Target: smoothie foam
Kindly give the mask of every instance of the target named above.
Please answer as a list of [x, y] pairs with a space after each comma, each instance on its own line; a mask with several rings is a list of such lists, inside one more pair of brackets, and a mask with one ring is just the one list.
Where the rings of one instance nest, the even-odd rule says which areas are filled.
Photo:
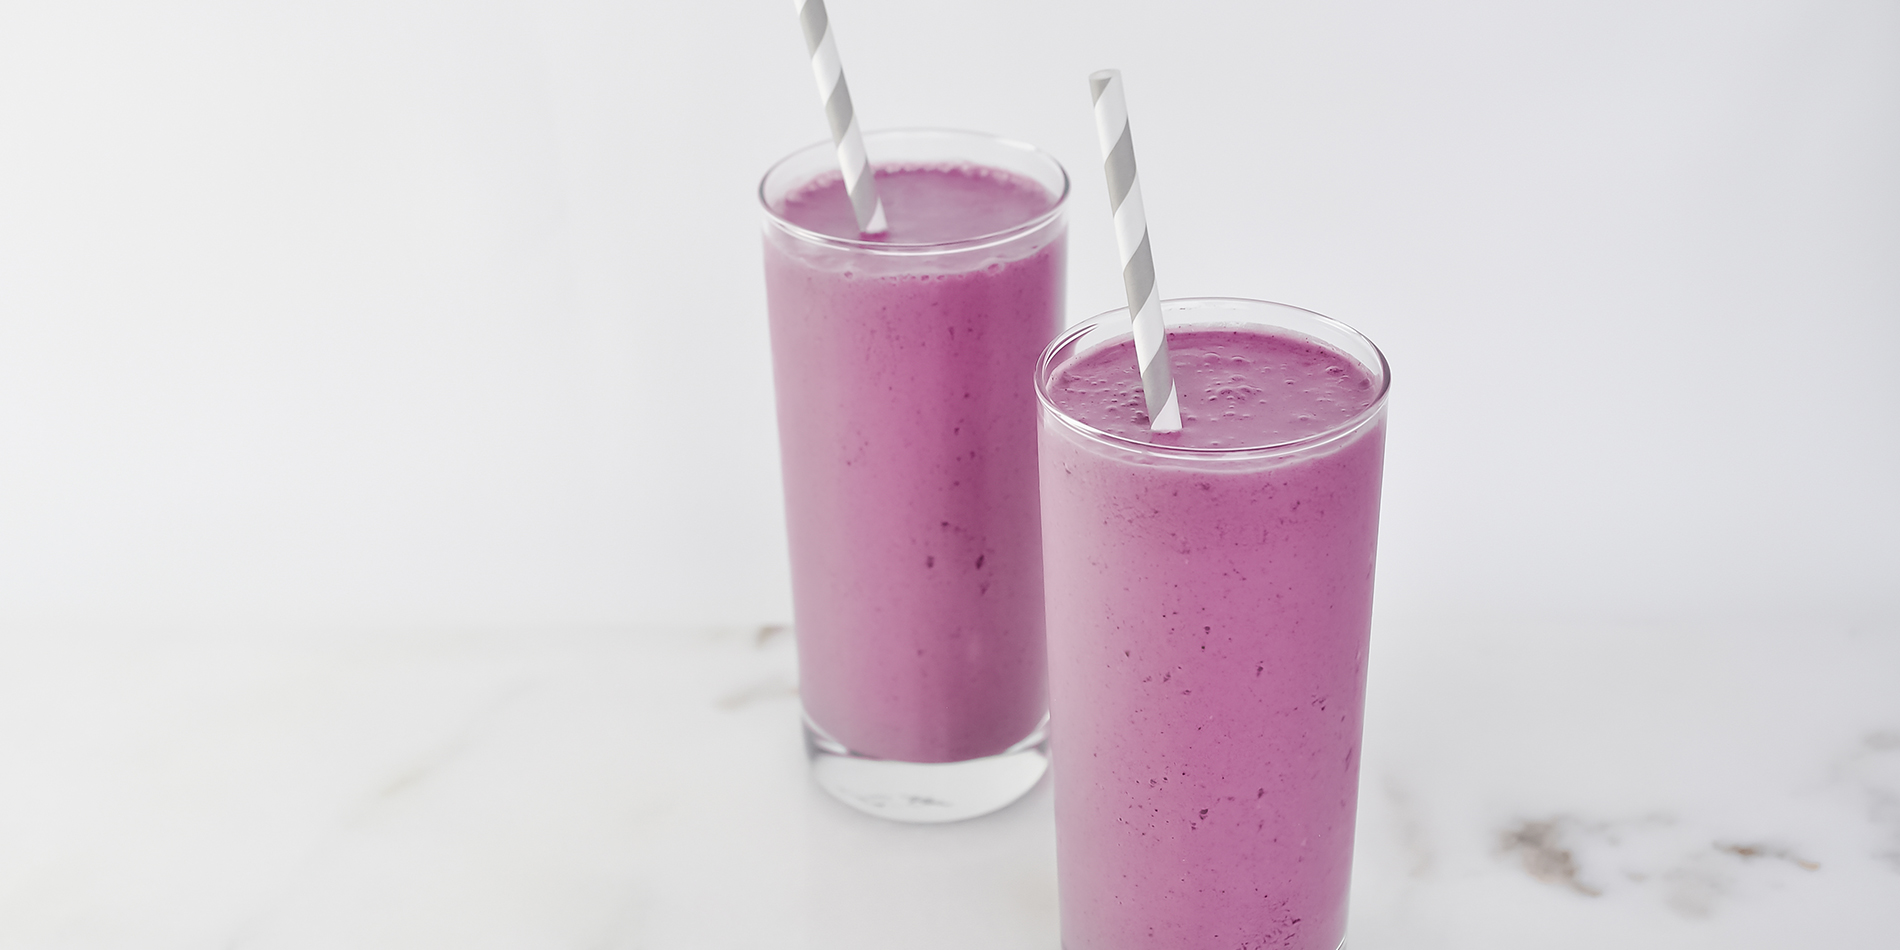
[[[1041, 432], [1054, 764], [1064, 947], [1069, 950], [1175, 947], [1334, 949], [1343, 938], [1353, 833], [1384, 432], [1382, 384], [1367, 367], [1317, 341], [1291, 332], [1198, 326], [1168, 333], [1184, 424], [1180, 433], [1148, 433], [1132, 346], [1127, 340], [1076, 354], [1049, 374], [1043, 393], [1060, 413], [1112, 437], [1091, 436], [1046, 413]], [[1246, 450], [1303, 441], [1300, 448]]]
[[1038, 352], [1060, 330], [1065, 248], [1059, 226], [984, 242], [971, 239], [1022, 228], [1049, 213], [1057, 198], [1036, 183], [998, 170], [966, 164], [879, 168], [876, 181], [892, 230], [874, 242], [857, 242], [855, 222], [838, 176], [819, 176], [772, 209], [783, 221], [842, 242], [793, 241], [767, 228], [765, 261], [792, 567], [802, 700], [812, 722], [856, 753], [915, 762], [957, 761], [1000, 753], [1032, 733], [1045, 714], [1043, 610], [1032, 373]]

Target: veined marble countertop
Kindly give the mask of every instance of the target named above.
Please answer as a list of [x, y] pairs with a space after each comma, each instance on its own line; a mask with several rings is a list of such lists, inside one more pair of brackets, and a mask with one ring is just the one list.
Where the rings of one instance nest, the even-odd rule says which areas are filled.
[[[12, 631], [0, 645], [0, 948], [759, 948], [1057, 948], [1051, 801], [1046, 783], [1012, 808], [968, 823], [926, 827], [890, 825], [831, 802], [807, 780], [800, 743], [790, 634], [778, 628], [392, 633], [371, 636]], [[1900, 631], [1889, 626], [1572, 628], [1533, 624], [1381, 623], [1375, 636], [1351, 935], [1354, 949], [1900, 947]]]

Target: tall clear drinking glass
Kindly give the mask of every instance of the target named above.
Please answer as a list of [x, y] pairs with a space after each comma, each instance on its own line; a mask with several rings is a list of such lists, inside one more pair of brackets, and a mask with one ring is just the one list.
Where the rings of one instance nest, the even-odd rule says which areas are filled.
[[809, 754], [818, 783], [852, 807], [902, 821], [947, 821], [979, 815], [1012, 802], [1036, 783], [1046, 768], [1044, 619], [1036, 476], [1036, 421], [1031, 378], [1037, 355], [1063, 325], [1067, 175], [1050, 156], [1026, 145], [970, 132], [906, 129], [865, 135], [891, 231], [875, 238], [858, 235], [830, 142], [810, 146], [777, 163], [762, 180], [765, 270], [792, 569], [796, 639]]
[[1298, 308], [1255, 300], [1199, 298], [1163, 302], [1184, 427], [1173, 435], [1148, 433], [1125, 309], [1094, 317], [1051, 344], [1037, 367], [1053, 750], [1063, 946], [1068, 950], [1123, 950], [1158, 947], [1248, 947], [1333, 950], [1343, 941], [1354, 827], [1389, 371], [1375, 345], [1343, 324]]

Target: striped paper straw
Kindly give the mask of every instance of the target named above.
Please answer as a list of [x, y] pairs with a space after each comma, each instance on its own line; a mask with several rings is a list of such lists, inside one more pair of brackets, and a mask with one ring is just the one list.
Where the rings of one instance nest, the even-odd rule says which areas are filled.
[[1103, 70], [1090, 75], [1096, 123], [1110, 198], [1137, 358], [1152, 432], [1173, 432], [1181, 429], [1180, 408], [1170, 366], [1163, 315], [1155, 275], [1120, 73], [1116, 70]]
[[888, 230], [882, 206], [875, 192], [874, 179], [853, 107], [823, 0], [793, 0], [803, 31], [819, 93], [824, 103], [845, 184], [861, 233], [867, 235], [882, 234]]

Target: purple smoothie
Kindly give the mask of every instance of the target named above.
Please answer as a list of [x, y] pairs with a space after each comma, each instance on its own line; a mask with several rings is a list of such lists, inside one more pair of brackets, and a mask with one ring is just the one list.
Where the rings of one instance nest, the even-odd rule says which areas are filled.
[[1253, 327], [1171, 329], [1169, 339], [1185, 425], [1179, 434], [1149, 434], [1131, 342], [1076, 352], [1047, 376], [1043, 395], [1061, 413], [1111, 437], [1085, 434], [1046, 411], [1041, 430], [1041, 474], [1048, 599], [1051, 705], [1063, 938], [1065, 950], [1164, 948], [1332, 950], [1343, 940], [1353, 832], [1384, 437], [1384, 379], [1367, 366], [1305, 335]]
[[1056, 197], [1032, 181], [978, 165], [879, 168], [876, 181], [892, 230], [874, 242], [860, 240], [838, 175], [820, 176], [770, 208], [778, 218], [821, 237], [816, 240], [767, 226], [765, 260], [803, 704], [813, 723], [858, 755], [915, 762], [952, 762], [1001, 753], [1033, 732], [1045, 716], [1045, 653], [1032, 373], [1039, 350], [1061, 329], [1065, 248]]

